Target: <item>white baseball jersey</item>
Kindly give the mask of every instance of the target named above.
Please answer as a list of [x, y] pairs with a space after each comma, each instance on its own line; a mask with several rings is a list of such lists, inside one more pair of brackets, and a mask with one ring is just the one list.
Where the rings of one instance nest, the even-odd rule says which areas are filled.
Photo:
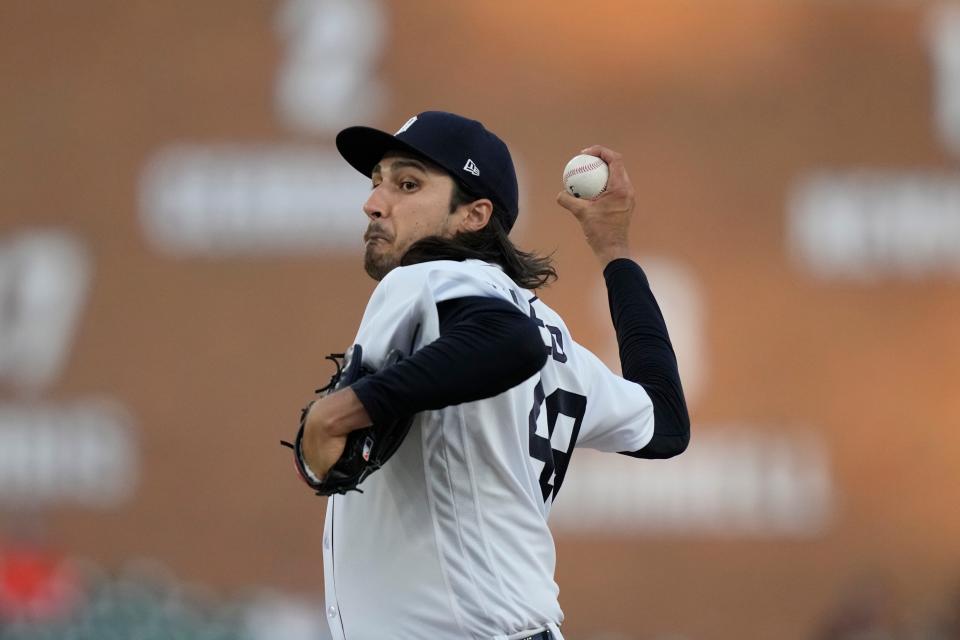
[[329, 498], [323, 540], [326, 610], [333, 638], [339, 640], [514, 639], [548, 628], [559, 638], [562, 618], [554, 576], [556, 551], [546, 520], [575, 446], [613, 452], [641, 450], [653, 435], [653, 405], [642, 387], [612, 373], [597, 357], [574, 341], [560, 317], [528, 290], [520, 289], [496, 266], [478, 260], [429, 262], [394, 269], [379, 283], [368, 304], [354, 343], [363, 345], [364, 362], [376, 370], [392, 347], [409, 353], [439, 338], [437, 302], [467, 296], [497, 297], [511, 302], [537, 322], [550, 353], [543, 368], [528, 380], [494, 397], [418, 414], [406, 439], [390, 461], [361, 485], [363, 491]]

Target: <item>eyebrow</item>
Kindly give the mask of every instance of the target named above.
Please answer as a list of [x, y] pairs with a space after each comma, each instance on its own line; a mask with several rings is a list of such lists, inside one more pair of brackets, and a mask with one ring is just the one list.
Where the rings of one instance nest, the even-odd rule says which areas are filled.
[[[416, 160], [400, 158], [391, 162], [389, 166], [390, 166], [391, 171], [396, 171], [399, 169], [407, 167], [417, 169], [425, 173], [428, 173], [426, 166], [422, 163]], [[381, 166], [379, 163], [372, 168], [371, 175], [381, 172]]]

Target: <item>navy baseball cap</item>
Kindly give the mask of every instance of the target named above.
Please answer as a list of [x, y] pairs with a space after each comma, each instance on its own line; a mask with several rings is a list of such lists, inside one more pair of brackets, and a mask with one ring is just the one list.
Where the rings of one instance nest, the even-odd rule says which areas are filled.
[[513, 162], [506, 144], [479, 122], [451, 113], [439, 111], [426, 111], [411, 118], [393, 135], [374, 128], [359, 126], [346, 128], [336, 136], [336, 147], [349, 164], [367, 177], [388, 151], [408, 152], [423, 157], [444, 169], [470, 193], [482, 198], [489, 198], [500, 212], [500, 220], [508, 232], [518, 217], [518, 184]]

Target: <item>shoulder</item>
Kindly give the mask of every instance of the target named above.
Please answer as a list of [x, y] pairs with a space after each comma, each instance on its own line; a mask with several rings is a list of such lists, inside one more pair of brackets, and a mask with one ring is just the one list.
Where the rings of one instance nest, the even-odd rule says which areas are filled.
[[515, 287], [510, 279], [495, 265], [477, 260], [454, 261], [450, 260], [437, 260], [395, 268], [382, 279], [374, 292], [374, 296], [421, 292], [427, 292], [437, 301], [466, 296], [487, 296], [511, 299], [510, 290]]

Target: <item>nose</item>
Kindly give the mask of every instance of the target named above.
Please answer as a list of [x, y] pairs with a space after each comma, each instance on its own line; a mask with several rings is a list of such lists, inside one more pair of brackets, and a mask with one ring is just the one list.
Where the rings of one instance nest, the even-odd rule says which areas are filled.
[[371, 220], [381, 218], [387, 216], [388, 205], [382, 192], [381, 186], [379, 185], [373, 189], [363, 206], [363, 211]]

